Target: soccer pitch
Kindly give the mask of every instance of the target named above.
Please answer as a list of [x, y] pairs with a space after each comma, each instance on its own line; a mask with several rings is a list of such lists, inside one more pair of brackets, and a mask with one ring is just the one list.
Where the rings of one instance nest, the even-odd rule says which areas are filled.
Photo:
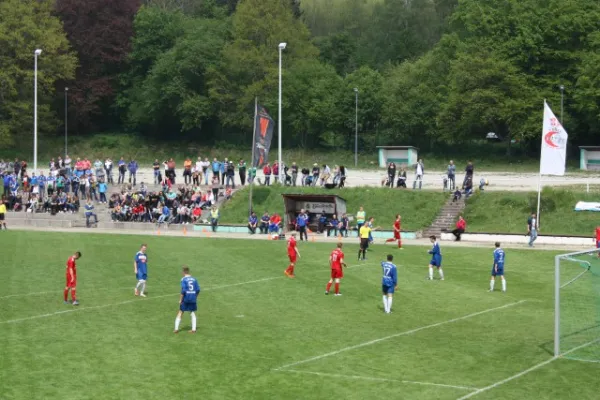
[[[326, 399], [369, 399], [379, 397], [394, 399], [598, 399], [600, 364], [552, 358], [554, 251], [507, 250], [507, 293], [487, 293], [493, 249], [442, 248], [446, 281], [427, 281], [428, 248], [412, 246], [402, 250], [375, 244], [364, 262], [356, 262], [357, 243], [343, 246], [348, 266], [341, 287], [342, 297], [323, 295], [329, 277], [328, 258], [333, 244], [299, 243], [300, 256], [294, 280], [282, 274], [288, 264], [285, 242], [142, 236], [1, 231], [2, 249], [0, 278], [0, 399]], [[190, 319], [185, 314], [179, 335], [173, 334], [182, 264], [188, 264], [202, 289], [198, 302], [198, 334], [188, 334]], [[394, 254], [400, 280], [391, 315], [383, 314], [380, 261], [389, 253]], [[79, 249], [84, 255], [78, 262], [78, 307], [62, 304], [66, 258]], [[141, 243], [148, 243], [148, 298], [134, 297], [133, 258]]]

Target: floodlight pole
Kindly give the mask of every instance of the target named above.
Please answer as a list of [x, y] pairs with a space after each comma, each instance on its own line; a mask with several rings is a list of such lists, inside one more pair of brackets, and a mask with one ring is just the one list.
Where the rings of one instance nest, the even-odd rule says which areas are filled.
[[33, 159], [34, 157], [33, 164], [33, 172], [37, 173], [37, 156], [38, 151], [37, 134], [38, 106], [37, 95], [38, 77], [37, 79], [38, 63], [38, 56], [42, 53], [42, 49], [36, 49], [34, 53], [34, 140]]
[[357, 167], [358, 161], [358, 88], [354, 88], [355, 96], [355, 168]]
[[287, 44], [283, 42], [278, 45], [279, 53], [279, 82], [278, 115], [278, 181], [282, 184], [282, 174], [283, 170], [282, 159], [282, 51], [286, 48]]

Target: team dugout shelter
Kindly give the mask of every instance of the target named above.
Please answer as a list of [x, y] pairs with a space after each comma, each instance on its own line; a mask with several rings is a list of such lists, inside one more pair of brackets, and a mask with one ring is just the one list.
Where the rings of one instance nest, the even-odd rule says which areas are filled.
[[595, 171], [600, 170], [600, 146], [580, 146], [580, 170], [593, 170]]
[[317, 194], [282, 194], [284, 205], [284, 231], [287, 232], [294, 230], [297, 216], [302, 208], [306, 211], [309, 218], [308, 225], [310, 229], [316, 231], [319, 217], [324, 214], [329, 219], [335, 215], [340, 219], [342, 214], [346, 213], [346, 200], [337, 195]]
[[404, 165], [413, 165], [417, 163], [418, 159], [418, 148], [410, 146], [377, 146], [378, 152], [378, 159], [379, 167], [386, 168], [389, 163], [394, 162], [397, 166]]

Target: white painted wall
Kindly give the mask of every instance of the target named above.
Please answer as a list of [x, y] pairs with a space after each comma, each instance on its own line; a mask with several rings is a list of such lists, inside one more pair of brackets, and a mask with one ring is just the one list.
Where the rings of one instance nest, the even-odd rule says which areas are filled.
[[[461, 241], [468, 242], [488, 242], [492, 243], [498, 241], [502, 243], [512, 243], [516, 244], [520, 243], [527, 244], [530, 237], [523, 235], [484, 234], [470, 233], [466, 233], [461, 236]], [[539, 236], [535, 242], [537, 244], [562, 245], [570, 245], [595, 247], [596, 244], [595, 239], [591, 238], [564, 237], [565, 236]], [[450, 233], [441, 233], [441, 241], [452, 241], [456, 238]]]

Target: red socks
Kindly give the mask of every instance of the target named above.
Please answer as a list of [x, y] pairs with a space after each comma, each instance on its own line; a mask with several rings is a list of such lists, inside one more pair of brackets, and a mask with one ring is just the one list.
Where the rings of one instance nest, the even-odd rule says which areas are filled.
[[335, 283], [335, 294], [339, 294], [339, 288], [340, 284], [339, 283]]
[[329, 292], [332, 284], [331, 282], [328, 282], [326, 287], [326, 291]]
[[65, 289], [64, 292], [64, 301], [67, 301], [68, 299], [68, 297], [69, 289]]
[[294, 267], [291, 263], [286, 270], [286, 274], [287, 272], [288, 274], [293, 275], [294, 273]]
[[72, 288], [74, 289], [71, 289], [71, 297], [73, 301], [76, 301], [76, 289]]
[[402, 242], [400, 238], [398, 241], [398, 248], [402, 248]]

